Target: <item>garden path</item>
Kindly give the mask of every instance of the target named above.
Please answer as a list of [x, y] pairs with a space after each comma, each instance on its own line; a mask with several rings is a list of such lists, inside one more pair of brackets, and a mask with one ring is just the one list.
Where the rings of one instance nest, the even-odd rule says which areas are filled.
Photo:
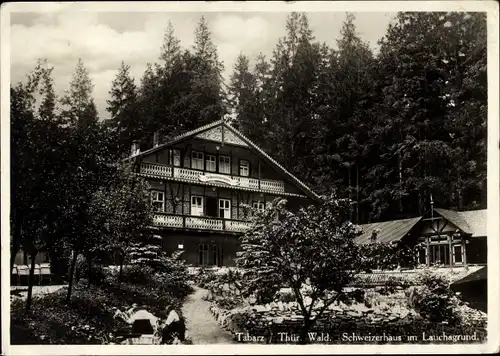
[[182, 307], [182, 311], [185, 318], [188, 337], [191, 339], [193, 344], [231, 344], [236, 343], [230, 333], [222, 329], [220, 325], [211, 314], [209, 309], [210, 303], [202, 298], [209, 292], [206, 290], [198, 287], [194, 287], [194, 292], [187, 299]]

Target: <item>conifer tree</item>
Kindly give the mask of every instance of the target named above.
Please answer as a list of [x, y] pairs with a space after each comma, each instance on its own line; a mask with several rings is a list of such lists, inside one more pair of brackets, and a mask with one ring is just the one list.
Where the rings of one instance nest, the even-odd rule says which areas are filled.
[[111, 99], [107, 100], [108, 105], [106, 109], [111, 115], [110, 121], [107, 123], [112, 135], [116, 140], [117, 155], [127, 155], [133, 142], [142, 138], [142, 128], [140, 123], [137, 90], [134, 80], [130, 74], [130, 67], [122, 61], [119, 68], [116, 76], [113, 81], [109, 94]]

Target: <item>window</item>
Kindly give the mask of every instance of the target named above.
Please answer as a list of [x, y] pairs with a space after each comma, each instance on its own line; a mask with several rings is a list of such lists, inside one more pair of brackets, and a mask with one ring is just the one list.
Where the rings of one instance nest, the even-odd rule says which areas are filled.
[[462, 245], [454, 245], [453, 248], [453, 263], [456, 264], [462, 264], [463, 262], [463, 252]]
[[204, 168], [204, 154], [201, 152], [194, 151], [192, 152], [191, 161], [191, 168], [194, 169], [203, 170]]
[[153, 210], [159, 212], [163, 212], [164, 210], [164, 193], [159, 191], [151, 191], [151, 196], [153, 208]]
[[249, 161], [245, 160], [241, 160], [240, 162], [239, 171], [239, 175], [242, 176], [248, 177], [249, 175], [249, 165], [250, 167]]
[[260, 202], [254, 202], [253, 204], [253, 208], [258, 212], [262, 212], [265, 210], [265, 206], [264, 203]]
[[180, 152], [180, 150], [176, 149], [172, 149], [170, 150], [169, 151], [169, 155], [168, 159], [169, 163], [170, 164], [178, 167], [181, 166]]
[[221, 218], [230, 219], [231, 217], [230, 204], [230, 200], [224, 199], [219, 199], [219, 217]]
[[446, 265], [450, 265], [449, 254], [450, 250], [449, 249], [449, 245], [447, 244], [437, 244], [435, 245], [431, 245], [429, 246], [430, 250], [429, 259], [430, 264]]
[[203, 210], [203, 197], [199, 196], [192, 196], [191, 199], [191, 215], [196, 216], [202, 216], [204, 215]]
[[222, 173], [226, 174], [230, 174], [230, 158], [226, 156], [219, 156], [219, 172]]
[[206, 158], [206, 170], [208, 171], [215, 172], [216, 170], [216, 157], [211, 155], [207, 155]]
[[204, 266], [209, 264], [209, 245], [207, 244], [200, 244], [199, 247], [199, 265]]

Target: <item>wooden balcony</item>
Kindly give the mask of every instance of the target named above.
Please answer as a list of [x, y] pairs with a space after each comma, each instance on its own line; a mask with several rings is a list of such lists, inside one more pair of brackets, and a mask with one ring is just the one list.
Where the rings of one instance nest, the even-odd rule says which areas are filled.
[[239, 232], [245, 232], [250, 227], [250, 223], [245, 221], [199, 216], [190, 216], [161, 213], [155, 213], [153, 219], [154, 226], [159, 227], [178, 228], [182, 229], [205, 230], [216, 231]]
[[150, 177], [157, 178], [174, 178], [200, 183], [215, 183], [231, 187], [231, 186], [245, 188], [267, 192], [276, 193], [284, 193], [285, 191], [284, 183], [282, 181], [259, 179], [222, 174], [185, 168], [175, 167], [163, 165], [147, 163], [142, 163], [140, 167], [140, 174]]

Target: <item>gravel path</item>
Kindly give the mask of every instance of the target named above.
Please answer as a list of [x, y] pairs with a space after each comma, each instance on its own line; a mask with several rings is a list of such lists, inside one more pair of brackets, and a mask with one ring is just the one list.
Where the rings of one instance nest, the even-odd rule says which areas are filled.
[[187, 333], [194, 344], [232, 344], [236, 343], [230, 333], [222, 329], [209, 310], [210, 303], [201, 298], [206, 295], [207, 291], [198, 287], [194, 287], [195, 291], [186, 300], [182, 308], [183, 314], [186, 321]]

